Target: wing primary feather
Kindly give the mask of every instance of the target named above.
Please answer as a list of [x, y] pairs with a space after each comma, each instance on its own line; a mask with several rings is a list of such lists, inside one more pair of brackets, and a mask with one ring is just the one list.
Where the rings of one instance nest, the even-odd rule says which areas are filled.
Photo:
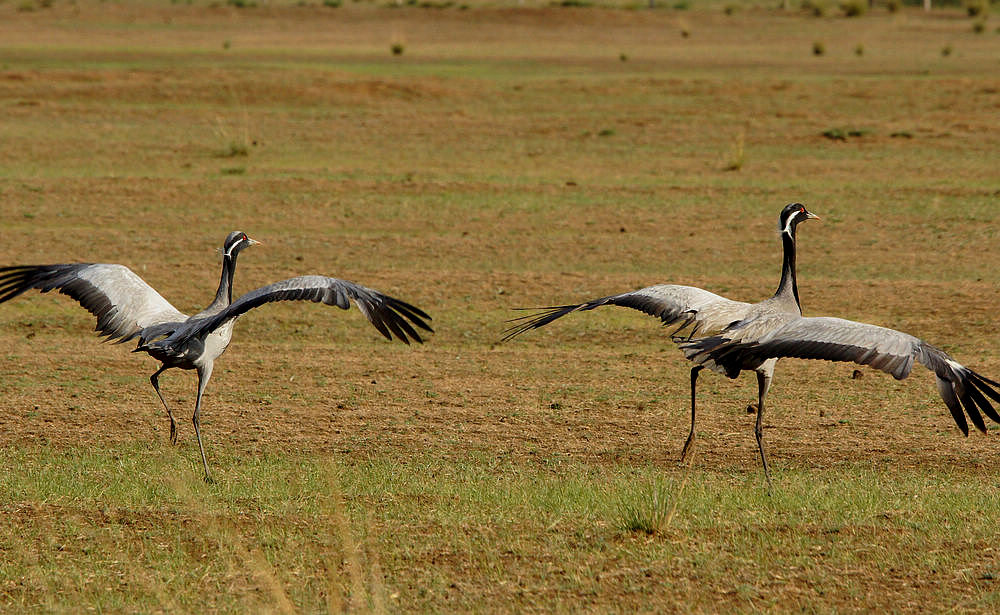
[[430, 316], [415, 306], [395, 298], [391, 297], [387, 297], [387, 303], [395, 310], [413, 322], [412, 323], [428, 332], [433, 332], [433, 329], [423, 320], [433, 320]]
[[964, 435], [968, 436], [969, 431], [968, 424], [960, 403], [956, 395], [951, 382], [938, 377], [937, 383], [940, 395], [949, 409], [957, 425]]
[[398, 324], [398, 317], [394, 319], [392, 313], [387, 313], [385, 316], [384, 321], [387, 326], [396, 336], [400, 340], [409, 345], [409, 340]]
[[962, 404], [973, 423], [976, 428], [983, 433], [986, 433], [986, 427], [981, 413], [980, 413], [972, 396], [973, 387], [967, 387], [962, 392], [959, 398]]
[[966, 387], [966, 390], [978, 407], [993, 421], [1000, 423], [1000, 417], [987, 398], [983, 394], [980, 387], [982, 386], [971, 377], [967, 379], [968, 383]]

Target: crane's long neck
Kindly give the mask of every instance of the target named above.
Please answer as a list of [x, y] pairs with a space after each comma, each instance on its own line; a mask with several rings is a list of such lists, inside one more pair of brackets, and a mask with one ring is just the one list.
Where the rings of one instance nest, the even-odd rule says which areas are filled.
[[235, 255], [224, 255], [223, 261], [221, 277], [218, 289], [214, 300], [208, 309], [220, 310], [230, 305], [232, 301], [232, 289], [234, 276], [236, 265], [236, 259]]
[[790, 231], [781, 233], [783, 249], [783, 260], [782, 273], [778, 288], [774, 297], [780, 297], [794, 301], [801, 311], [796, 279], [796, 259], [795, 230], [793, 226]]

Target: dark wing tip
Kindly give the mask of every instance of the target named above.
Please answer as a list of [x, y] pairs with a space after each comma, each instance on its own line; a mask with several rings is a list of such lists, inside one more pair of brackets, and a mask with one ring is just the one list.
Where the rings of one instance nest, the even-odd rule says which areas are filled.
[[507, 323], [517, 323], [504, 330], [501, 342], [506, 342], [530, 330], [539, 328], [548, 324], [567, 314], [579, 309], [588, 304], [575, 304], [571, 305], [553, 306], [537, 308], [513, 308], [520, 310], [535, 310], [534, 313], [506, 320]]

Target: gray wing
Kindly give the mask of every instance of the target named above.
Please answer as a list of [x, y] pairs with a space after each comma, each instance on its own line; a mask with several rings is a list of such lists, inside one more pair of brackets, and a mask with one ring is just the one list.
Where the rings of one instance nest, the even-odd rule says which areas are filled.
[[679, 337], [684, 329], [684, 337], [691, 338], [698, 332], [707, 333], [718, 331], [745, 317], [752, 305], [747, 303], [733, 301], [699, 288], [679, 285], [656, 285], [625, 293], [601, 298], [579, 304], [548, 307], [537, 313], [508, 321], [517, 323], [505, 331], [504, 342], [527, 331], [541, 327], [572, 312], [591, 310], [604, 305], [614, 305], [632, 308], [661, 319], [664, 325], [679, 325], [672, 335]]
[[109, 340], [126, 341], [139, 335], [144, 328], [154, 325], [187, 320], [187, 316], [180, 312], [129, 268], [118, 264], [80, 263], [31, 266], [0, 267], [0, 303], [13, 298], [32, 288], [47, 292], [54, 289], [75, 299], [98, 319], [96, 329]]
[[429, 332], [434, 332], [424, 320], [432, 320], [425, 312], [412, 305], [374, 290], [348, 281], [322, 276], [301, 276], [280, 281], [254, 290], [238, 298], [229, 306], [217, 314], [200, 320], [189, 329], [183, 332], [184, 337], [203, 336], [252, 309], [271, 302], [284, 301], [313, 301], [348, 309], [352, 299], [373, 326], [388, 339], [395, 337], [407, 344], [412, 340], [422, 343], [422, 339], [412, 325]]
[[986, 397], [1000, 403], [1000, 394], [994, 388], [1000, 385], [959, 364], [943, 351], [911, 335], [892, 329], [842, 319], [825, 317], [799, 318], [791, 320], [754, 341], [732, 342], [723, 334], [687, 343], [681, 346], [688, 358], [697, 363], [723, 371], [732, 378], [742, 369], [754, 369], [768, 359], [786, 357], [851, 362], [870, 366], [902, 379], [910, 374], [915, 360], [935, 373], [939, 391], [960, 429], [967, 435], [968, 427], [962, 408], [979, 430], [986, 431], [980, 409], [993, 420], [1000, 423], [1000, 416]]

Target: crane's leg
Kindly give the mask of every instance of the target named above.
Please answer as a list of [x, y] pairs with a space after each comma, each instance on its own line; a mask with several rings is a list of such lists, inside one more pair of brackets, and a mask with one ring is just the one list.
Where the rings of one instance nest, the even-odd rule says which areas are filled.
[[176, 422], [159, 388], [158, 381], [158, 376], [169, 367], [167, 365], [163, 365], [150, 377], [150, 381], [156, 393], [163, 404], [170, 420], [170, 434], [169, 438], [171, 444], [176, 444], [177, 435], [176, 426]]
[[212, 373], [212, 365], [210, 362], [208, 365], [197, 369], [198, 377], [198, 387], [195, 410], [192, 419], [202, 459], [205, 472], [204, 480], [208, 483], [214, 482], [210, 474], [200, 432], [200, 409], [203, 394]]
[[689, 435], [682, 450], [680, 460], [683, 462], [690, 450], [695, 438], [696, 387], [696, 383], [699, 372], [703, 369], [703, 366], [699, 365], [691, 368], [691, 422]]
[[762, 365], [756, 372], [758, 385], [758, 406], [754, 431], [767, 483], [767, 492], [770, 497], [772, 490], [772, 486], [769, 469], [764, 450], [763, 437], [762, 417], [765, 405], [765, 399], [769, 389], [772, 379], [775, 361], [769, 360]]

